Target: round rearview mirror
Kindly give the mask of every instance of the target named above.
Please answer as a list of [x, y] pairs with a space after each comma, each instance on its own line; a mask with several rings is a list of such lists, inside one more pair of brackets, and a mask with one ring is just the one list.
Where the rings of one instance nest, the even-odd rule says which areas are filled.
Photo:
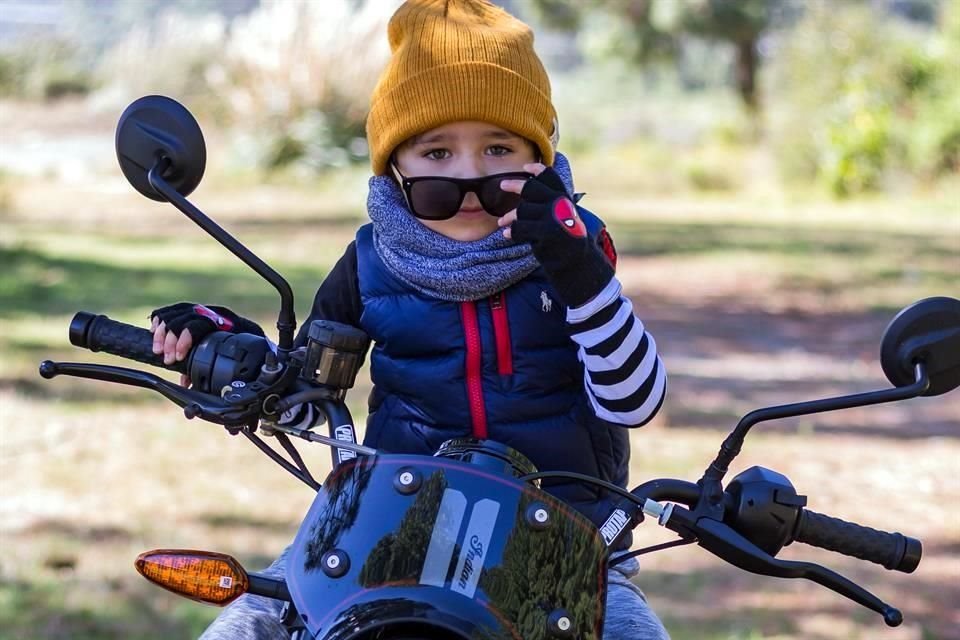
[[116, 151], [122, 172], [133, 187], [142, 194], [157, 201], [167, 201], [149, 184], [148, 173], [162, 157], [168, 158], [169, 165], [160, 176], [183, 196], [187, 196], [197, 187], [204, 173], [206, 157], [205, 143], [200, 127], [190, 112], [178, 102], [165, 96], [152, 95], [140, 98], [129, 105], [122, 114], [117, 127], [115, 142]]
[[915, 383], [914, 366], [918, 361], [924, 363], [930, 382], [929, 389], [922, 395], [931, 396], [943, 394], [960, 386], [960, 300], [948, 297], [933, 297], [918, 301], [899, 312], [885, 330], [881, 344], [881, 364], [886, 377], [895, 386], [900, 387]]

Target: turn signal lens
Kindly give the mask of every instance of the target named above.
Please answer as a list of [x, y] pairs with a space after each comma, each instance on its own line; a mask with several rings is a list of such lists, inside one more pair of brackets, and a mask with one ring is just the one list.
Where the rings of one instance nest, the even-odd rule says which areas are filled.
[[223, 606], [230, 603], [248, 590], [249, 584], [247, 573], [234, 558], [224, 554], [202, 551], [180, 550], [156, 550], [139, 554], [135, 564], [136, 568], [148, 580], [168, 590], [190, 599], [219, 606]]

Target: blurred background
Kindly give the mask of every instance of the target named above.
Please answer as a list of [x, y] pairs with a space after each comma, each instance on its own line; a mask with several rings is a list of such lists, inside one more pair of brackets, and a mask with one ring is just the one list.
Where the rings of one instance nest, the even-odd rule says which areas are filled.
[[[124, 363], [70, 348], [65, 331], [74, 312], [84, 309], [145, 326], [150, 310], [181, 299], [226, 305], [272, 328], [278, 307], [275, 292], [178, 212], [137, 195], [119, 173], [113, 148], [114, 127], [125, 106], [142, 94], [168, 94], [187, 105], [203, 127], [208, 147], [207, 174], [191, 200], [291, 280], [303, 319], [318, 285], [363, 221], [369, 165], [363, 127], [369, 95], [387, 56], [386, 22], [398, 3], [384, 0], [0, 0], [0, 596], [0, 639], [189, 638], [197, 636], [217, 611], [170, 595], [144, 582], [131, 566], [138, 552], [161, 547], [207, 548], [233, 554], [253, 569], [267, 564], [291, 540], [312, 496], [245, 442], [212, 425], [184, 421], [178, 408], [146, 392], [75, 379], [41, 380], [35, 370], [42, 358]], [[569, 156], [584, 204], [606, 220], [620, 252], [619, 275], [640, 316], [655, 335], [671, 378], [667, 401], [656, 421], [633, 433], [632, 485], [659, 475], [696, 479], [740, 415], [756, 407], [888, 386], [878, 364], [879, 336], [896, 310], [924, 296], [960, 294], [960, 6], [957, 0], [514, 0], [500, 3], [534, 26], [538, 51], [550, 71], [560, 120], [560, 149]], [[754, 430], [732, 472], [760, 463], [786, 473], [815, 510], [922, 538], [925, 560], [910, 577], [814, 549], [787, 548], [783, 555], [828, 564], [904, 610], [904, 626], [887, 630], [878, 616], [811, 583], [761, 578], [727, 567], [696, 547], [645, 556], [640, 584], [676, 639], [960, 639], [960, 391], [948, 396], [762, 425]], [[368, 381], [363, 380], [347, 399], [362, 426]], [[638, 531], [638, 547], [670, 539], [648, 523]], [[320, 471], [330, 455], [308, 450]]]

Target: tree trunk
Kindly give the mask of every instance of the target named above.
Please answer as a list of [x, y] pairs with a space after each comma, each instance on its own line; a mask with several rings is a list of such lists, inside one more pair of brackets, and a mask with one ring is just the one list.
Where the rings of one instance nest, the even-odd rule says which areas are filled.
[[738, 92], [745, 107], [749, 121], [749, 135], [755, 142], [764, 137], [763, 119], [756, 87], [756, 79], [758, 63], [756, 39], [749, 40], [735, 43], [736, 49], [736, 75], [735, 80]]
[[757, 42], [754, 38], [736, 43], [736, 81], [737, 89], [743, 102], [752, 116], [756, 116], [759, 110], [759, 103], [756, 91], [756, 77], [758, 61], [757, 52]]

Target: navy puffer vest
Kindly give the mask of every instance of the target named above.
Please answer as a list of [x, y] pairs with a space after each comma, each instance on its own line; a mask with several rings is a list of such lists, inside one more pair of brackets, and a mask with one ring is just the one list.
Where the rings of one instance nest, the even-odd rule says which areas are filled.
[[[361, 326], [375, 342], [370, 357], [373, 388], [364, 444], [388, 452], [432, 455], [448, 438], [472, 436], [495, 440], [520, 451], [542, 471], [564, 470], [587, 474], [625, 487], [628, 472], [629, 446], [626, 429], [595, 418], [583, 388], [583, 368], [577, 357], [577, 348], [568, 335], [565, 312], [541, 268], [491, 299], [460, 303], [437, 300], [419, 293], [394, 276], [380, 259], [373, 245], [371, 224], [359, 229], [356, 240], [360, 294], [363, 306]], [[596, 489], [582, 483], [545, 483], [543, 488], [601, 524], [612, 508], [612, 498], [599, 499]], [[581, 210], [588, 229], [597, 234], [602, 223], [594, 216]]]

